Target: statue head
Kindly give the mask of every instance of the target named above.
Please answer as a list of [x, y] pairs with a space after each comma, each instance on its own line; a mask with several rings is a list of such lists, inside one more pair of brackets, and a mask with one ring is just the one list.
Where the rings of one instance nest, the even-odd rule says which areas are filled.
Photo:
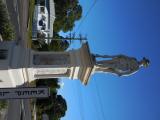
[[143, 67], [148, 67], [150, 63], [150, 62], [147, 58], [143, 57], [143, 59], [141, 61], [141, 65], [145, 66]]

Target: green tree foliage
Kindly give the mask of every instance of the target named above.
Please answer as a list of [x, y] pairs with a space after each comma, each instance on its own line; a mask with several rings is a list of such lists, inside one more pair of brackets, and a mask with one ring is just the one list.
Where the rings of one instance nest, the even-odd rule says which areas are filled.
[[34, 49], [37, 49], [39, 51], [63, 51], [68, 50], [66, 49], [70, 46], [69, 45], [68, 41], [64, 40], [60, 41], [52, 40], [50, 44], [46, 44], [44, 41], [43, 43], [38, 41], [34, 41], [33, 45], [34, 44], [33, 46], [32, 44], [32, 48]]
[[43, 112], [44, 113], [48, 114], [48, 115], [50, 119], [51, 120], [57, 120], [65, 115], [65, 113], [67, 109], [67, 105], [65, 100], [61, 95], [57, 95], [57, 91], [56, 89], [60, 88], [60, 85], [57, 83], [59, 82], [57, 78], [56, 80], [55, 78], [53, 79], [49, 79], [37, 80], [36, 85], [39, 86], [47, 86], [51, 88], [50, 94], [51, 93], [50, 97], [45, 99], [37, 99], [36, 106], [37, 104], [38, 110], [38, 116], [39, 116], [38, 120], [41, 120], [41, 116]]
[[5, 109], [7, 106], [7, 101], [5, 100], [0, 100], [0, 110]]
[[41, 99], [37, 100], [37, 105], [40, 110], [41, 108], [41, 113], [45, 113], [49, 116], [50, 120], [54, 120], [65, 116], [65, 113], [67, 109], [67, 105], [65, 99], [60, 95], [56, 95], [52, 94], [49, 98], [45, 99]]
[[[66, 40], [60, 40], [58, 41], [53, 39], [50, 44], [49, 46], [49, 50], [52, 51], [63, 51], [67, 50], [67, 49], [69, 46], [70, 45], [68, 41]], [[54, 33], [54, 38], [57, 39], [57, 38], [59, 39], [63, 39], [65, 38], [56, 33]]]
[[64, 39], [65, 40], [55, 40], [53, 39], [50, 44], [46, 44], [44, 38], [42, 37], [38, 38], [38, 40], [34, 41], [32, 41], [32, 47], [33, 49], [37, 49], [39, 51], [63, 51], [67, 50], [67, 49], [69, 46], [70, 45], [68, 41], [66, 40], [63, 38], [65, 37], [63, 37], [56, 33], [54, 33], [54, 38], [56, 39], [57, 38]]
[[58, 78], [51, 78], [49, 79], [40, 79], [36, 81], [36, 86], [47, 86], [51, 88], [56, 89], [60, 88], [60, 87], [59, 83]]
[[49, 51], [65, 51], [69, 46], [69, 45], [68, 41], [64, 40], [60, 41], [52, 40], [52, 41], [49, 46]]
[[51, 106], [47, 111], [46, 109], [46, 113], [48, 113], [50, 119], [57, 119], [65, 116], [65, 113], [67, 109], [67, 105], [65, 100], [61, 95], [57, 95], [53, 100], [52, 108]]
[[80, 5], [78, 0], [54, 0], [55, 4], [56, 18], [54, 24], [54, 32], [59, 32], [61, 30], [64, 32], [71, 31], [75, 25], [75, 21], [79, 20], [82, 16], [82, 9], [81, 5]]
[[9, 19], [9, 15], [7, 11], [7, 9], [5, 5], [2, 0], [0, 0], [0, 34], [1, 34], [3, 39], [6, 40], [13, 40], [15, 37], [15, 33], [12, 25]]

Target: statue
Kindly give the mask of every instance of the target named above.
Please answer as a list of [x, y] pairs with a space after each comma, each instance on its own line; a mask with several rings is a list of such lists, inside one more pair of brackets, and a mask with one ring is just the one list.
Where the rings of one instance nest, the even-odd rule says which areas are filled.
[[[149, 60], [144, 57], [143, 58], [141, 61], [137, 61], [137, 59], [136, 58], [123, 55], [117, 55], [113, 56], [105, 55], [100, 55], [96, 54], [94, 55], [93, 55], [96, 61], [95, 66], [95, 71], [97, 71], [111, 73], [115, 74], [119, 76], [127, 76], [132, 74], [136, 72], [141, 68], [139, 67], [145, 66], [143, 67], [148, 67], [148, 66], [150, 62]], [[96, 58], [105, 58], [105, 60], [99, 60], [101, 61], [96, 60]]]

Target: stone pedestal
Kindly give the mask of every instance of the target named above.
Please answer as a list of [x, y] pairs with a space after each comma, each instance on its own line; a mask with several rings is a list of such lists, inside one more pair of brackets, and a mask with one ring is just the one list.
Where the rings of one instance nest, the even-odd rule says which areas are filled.
[[52, 78], [62, 78], [66, 77], [72, 79], [80, 79], [83, 84], [87, 84], [87, 83], [92, 72], [93, 66], [94, 68], [94, 63], [92, 57], [92, 56], [90, 53], [89, 48], [87, 43], [84, 43], [80, 49], [67, 51], [68, 52], [39, 52], [31, 51], [31, 55], [29, 68], [28, 69], [29, 77], [31, 81], [35, 79]]
[[10, 42], [12, 41], [6, 42], [6, 41], [4, 42], [0, 42], [0, 74], [0, 88], [7, 87], [13, 87], [20, 86], [27, 82], [26, 74], [25, 70], [27, 53], [28, 53], [28, 49], [26, 49], [16, 45], [15, 42]]
[[5, 87], [15, 87], [20, 86], [27, 82], [31, 82], [35, 80], [35, 79], [54, 78], [62, 78], [66, 77], [72, 79], [80, 79], [82, 83], [86, 85], [93, 70], [94, 66], [94, 62], [91, 53], [90, 54], [88, 43], [83, 43], [81, 48], [76, 50], [72, 50], [63, 52], [42, 52], [34, 51], [30, 49], [26, 49], [21, 47], [17, 45], [13, 42], [1, 42], [0, 45], [0, 88]]

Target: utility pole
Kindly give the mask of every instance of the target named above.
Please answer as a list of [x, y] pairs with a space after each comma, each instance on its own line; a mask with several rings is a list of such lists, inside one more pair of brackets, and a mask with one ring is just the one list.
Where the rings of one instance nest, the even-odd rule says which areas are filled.
[[64, 38], [60, 38], [46, 37], [43, 38], [39, 37], [32, 37], [32, 40], [43, 39], [53, 40], [58, 41], [68, 40], [71, 41], [77, 41], [75, 40], [82, 42], [83, 41], [87, 41], [87, 37], [83, 37], [80, 33], [79, 37], [75, 37], [75, 34], [69, 34], [69, 36], [67, 36]]

